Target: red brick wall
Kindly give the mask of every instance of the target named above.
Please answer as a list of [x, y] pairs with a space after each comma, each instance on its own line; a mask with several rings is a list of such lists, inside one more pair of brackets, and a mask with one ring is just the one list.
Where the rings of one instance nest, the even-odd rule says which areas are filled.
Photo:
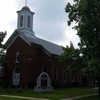
[[[34, 78], [32, 79], [36, 78], [39, 73], [38, 74], [39, 69], [38, 68], [40, 64], [39, 62], [41, 53], [41, 50], [35, 47], [36, 48], [34, 48], [28, 44], [19, 37], [17, 37], [17, 38], [13, 43], [8, 49], [7, 51], [7, 55], [6, 59], [8, 68], [9, 70], [10, 84], [12, 84], [12, 80], [13, 72], [16, 66], [17, 66], [20, 68], [21, 76], [21, 84], [26, 84], [30, 81], [30, 76], [32, 76], [31, 78]], [[16, 62], [16, 53], [19, 52], [19, 63], [16, 65], [15, 60]], [[31, 74], [35, 73], [34, 74], [34, 75]]]
[[[50, 71], [48, 67], [50, 66], [50, 62], [48, 61], [52, 58], [50, 56], [41, 49], [35, 46], [31, 46], [27, 43], [20, 37], [17, 37], [17, 38], [11, 45], [7, 50], [7, 55], [6, 59], [7, 63], [7, 66], [9, 70], [9, 73], [10, 85], [12, 84], [13, 72], [17, 65], [19, 68], [21, 73], [20, 74], [20, 84], [22, 85], [26, 85], [30, 82], [34, 82], [32, 81], [36, 82], [36, 79], [42, 71], [43, 67], [46, 66], [47, 68], [48, 73], [51, 73], [48, 71]], [[16, 59], [16, 53], [19, 52], [19, 63], [17, 64], [15, 63]]]
[[[7, 50], [7, 55], [6, 59], [7, 63], [7, 66], [9, 70], [9, 85], [11, 85], [12, 84], [13, 72], [17, 65], [19, 67], [20, 71], [20, 85], [27, 85], [29, 83], [34, 82], [34, 83], [36, 82], [36, 78], [39, 76], [42, 71], [43, 67], [45, 66], [50, 77], [53, 81], [57, 81], [59, 84], [63, 86], [72, 85], [72, 77], [70, 72], [67, 72], [67, 81], [64, 81], [64, 71], [67, 67], [69, 65], [65, 64], [65, 65], [59, 63], [57, 59], [55, 57], [51, 56], [46, 52], [42, 50], [43, 48], [41, 49], [35, 45], [31, 46], [27, 43], [20, 37], [17, 37], [16, 39]], [[15, 59], [16, 61], [16, 53], [19, 52], [19, 62], [16, 66]], [[56, 67], [58, 71], [57, 73], [58, 75], [57, 80], [55, 80], [54, 75], [55, 71], [55, 67]], [[75, 78], [75, 80], [78, 81], [78, 76], [76, 73]]]

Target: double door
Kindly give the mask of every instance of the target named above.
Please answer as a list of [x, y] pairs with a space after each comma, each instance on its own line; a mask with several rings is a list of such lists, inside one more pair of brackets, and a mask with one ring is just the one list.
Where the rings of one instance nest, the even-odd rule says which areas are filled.
[[20, 81], [20, 73], [14, 73], [13, 78], [13, 85], [18, 86]]

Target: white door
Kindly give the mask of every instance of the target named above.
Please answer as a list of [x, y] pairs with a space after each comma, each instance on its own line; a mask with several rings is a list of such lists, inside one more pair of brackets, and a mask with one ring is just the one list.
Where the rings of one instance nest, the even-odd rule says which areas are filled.
[[13, 85], [18, 86], [20, 81], [20, 73], [14, 73], [13, 76]]

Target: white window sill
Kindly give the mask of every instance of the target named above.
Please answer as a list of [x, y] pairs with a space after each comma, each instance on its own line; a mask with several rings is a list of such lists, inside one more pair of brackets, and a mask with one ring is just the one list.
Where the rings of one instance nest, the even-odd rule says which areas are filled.
[[15, 63], [19, 63], [19, 61], [15, 61]]

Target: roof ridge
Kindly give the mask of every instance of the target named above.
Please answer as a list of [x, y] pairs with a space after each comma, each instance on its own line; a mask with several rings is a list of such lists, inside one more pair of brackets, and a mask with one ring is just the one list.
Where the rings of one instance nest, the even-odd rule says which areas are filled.
[[49, 40], [42, 39], [38, 37], [37, 38], [39, 39], [47, 42], [58, 46], [61, 47], [61, 45], [59, 45], [53, 42], [47, 41]]

